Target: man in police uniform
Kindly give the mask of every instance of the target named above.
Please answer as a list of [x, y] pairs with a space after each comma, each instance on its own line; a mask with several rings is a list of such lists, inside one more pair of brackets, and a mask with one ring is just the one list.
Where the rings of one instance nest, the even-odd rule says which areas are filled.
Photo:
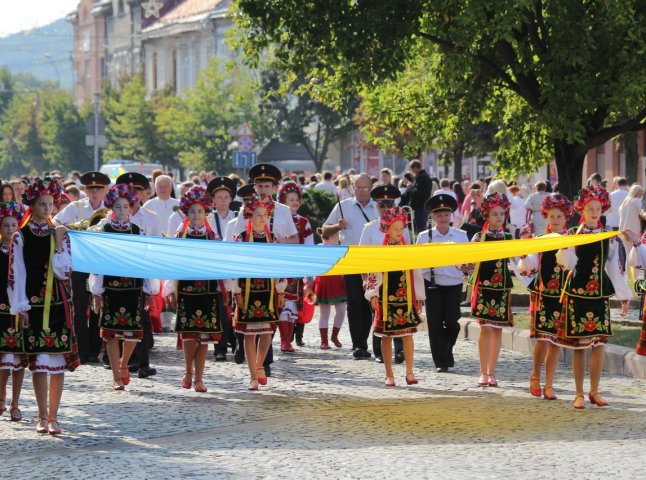
[[[452, 266], [432, 268], [423, 270], [424, 281], [426, 289], [426, 300], [425, 305], [431, 351], [434, 363], [438, 372], [447, 372], [449, 368], [454, 367], [453, 348], [456, 342], [460, 329], [458, 321], [461, 315], [460, 306], [463, 281], [468, 272], [466, 266]], [[417, 239], [417, 244], [450, 242], [455, 243], [467, 243], [469, 240], [465, 231], [450, 226], [453, 214], [457, 209], [457, 202], [453, 197], [447, 194], [439, 194], [432, 197], [426, 202], [425, 209], [430, 215], [435, 226], [431, 229], [421, 232]]]
[[[140, 205], [147, 200], [145, 193], [150, 187], [150, 182], [143, 174], [135, 172], [130, 172], [120, 175], [116, 180], [115, 184], [126, 184], [131, 186], [137, 193], [139, 197], [139, 203], [133, 206], [131, 210], [131, 222], [139, 227], [142, 235], [146, 235], [146, 229], [150, 230], [156, 213]], [[156, 368], [150, 367], [149, 360], [149, 350], [154, 346], [154, 339], [150, 320], [149, 311], [142, 308], [141, 313], [142, 325], [144, 337], [142, 341], [138, 342], [130, 359], [129, 366], [131, 372], [137, 372], [139, 378], [146, 378], [157, 374]], [[104, 363], [109, 363], [105, 357], [104, 358]]]
[[[210, 181], [206, 188], [208, 192], [214, 200], [215, 210], [207, 217], [212, 229], [217, 235], [217, 240], [224, 240], [226, 227], [229, 222], [235, 218], [236, 214], [230, 210], [230, 205], [236, 195], [237, 190], [237, 186], [235, 181], [227, 177], [216, 177]], [[232, 331], [232, 322], [226, 305], [221, 302], [219, 304], [220, 308], [219, 315], [222, 320], [222, 333], [220, 341], [214, 345], [214, 353], [216, 361], [227, 361], [227, 347]]]
[[[395, 201], [401, 197], [401, 193], [399, 189], [391, 184], [375, 186], [370, 193], [371, 198], [376, 202], [376, 207], [379, 217], [365, 224], [360, 238], [359, 245], [369, 245], [380, 246], [384, 244], [385, 234], [380, 228], [380, 222], [381, 218], [386, 211], [395, 206]], [[401, 338], [394, 338], [395, 354], [395, 363], [401, 363], [404, 361], [403, 350], [403, 344]], [[381, 339], [373, 334], [372, 340], [374, 352], [377, 363], [382, 363], [383, 359], [381, 351]], [[407, 244], [411, 242], [409, 231], [407, 228], [404, 232], [404, 237]], [[367, 335], [371, 329], [368, 328]]]
[[[72, 283], [72, 297], [74, 308], [74, 325], [77, 338], [79, 358], [82, 364], [99, 362], [98, 356], [100, 352], [102, 342], [99, 335], [98, 316], [92, 316], [90, 323], [87, 314], [89, 302], [89, 294], [87, 287], [88, 273], [73, 272], [71, 277]], [[89, 219], [96, 210], [104, 207], [103, 200], [107, 191], [107, 187], [110, 183], [110, 178], [102, 172], [86, 172], [81, 178], [81, 184], [85, 186], [87, 197], [69, 204], [55, 216], [53, 220], [56, 225], [61, 225], [74, 223]]]

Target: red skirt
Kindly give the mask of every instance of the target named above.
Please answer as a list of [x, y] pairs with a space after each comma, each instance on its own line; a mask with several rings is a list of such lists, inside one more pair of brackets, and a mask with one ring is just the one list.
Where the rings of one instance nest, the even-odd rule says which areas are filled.
[[317, 304], [334, 304], [347, 301], [347, 295], [345, 287], [344, 279], [342, 275], [335, 275], [331, 276], [319, 276], [315, 277], [313, 289], [316, 296], [317, 296]]

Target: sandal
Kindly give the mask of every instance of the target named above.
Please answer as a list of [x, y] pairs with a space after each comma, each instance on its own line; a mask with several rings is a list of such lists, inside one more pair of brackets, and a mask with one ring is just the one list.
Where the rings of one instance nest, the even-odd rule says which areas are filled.
[[257, 380], [260, 385], [267, 385], [267, 378], [265, 372], [264, 367], [259, 367], [258, 366], [257, 371], [262, 371], [263, 375], [262, 377], [258, 377]]
[[407, 385], [411, 385], [418, 384], [418, 381], [414, 374], [406, 374], [405, 378]]
[[488, 386], [491, 387], [498, 387], [498, 383], [494, 375], [488, 375]]
[[539, 378], [533, 377], [535, 376], [530, 376], [530, 385], [529, 390], [531, 395], [536, 397], [540, 397], [541, 395], [540, 376]]
[[545, 386], [543, 389], [543, 398], [546, 400], [557, 400], [557, 396], [553, 393], [553, 389], [554, 388]]
[[[192, 384], [192, 372], [184, 372], [184, 377], [182, 380], [181, 384], [182, 388], [186, 389], [190, 389]], [[186, 379], [187, 375], [189, 379], [187, 381]]]
[[[575, 409], [580, 410], [585, 409], [584, 396], [580, 394], [578, 394], [575, 396], [575, 400], [573, 405]], [[578, 403], [578, 401], [580, 398], [582, 402]]]
[[481, 372], [477, 385], [480, 386], [488, 386], [488, 381], [487, 376], [485, 373]]
[[194, 389], [196, 392], [201, 393], [205, 393], [208, 391], [206, 387], [204, 385], [202, 381], [203, 380], [195, 380], [194, 384], [193, 382]]
[[112, 386], [114, 391], [121, 391], [125, 390], [125, 387], [123, 383], [122, 379], [118, 379], [120, 380], [113, 380], [113, 384]]
[[127, 374], [127, 376], [121, 376], [121, 380], [124, 386], [127, 386], [130, 382], [129, 367], [119, 367], [119, 370], [126, 370]]
[[36, 432], [40, 434], [44, 434], [48, 433], [48, 428], [47, 424], [48, 424], [47, 420], [49, 420], [45, 417], [41, 417], [38, 421], [36, 429]]
[[385, 386], [388, 387], [395, 387], [396, 385], [394, 379], [394, 377], [386, 377]]
[[[59, 425], [57, 420], [51, 420], [49, 421], [48, 422], [48, 433], [51, 435], [58, 435], [62, 433], [62, 432]], [[52, 425], [54, 425], [55, 423], [55, 427], [53, 429]]]
[[256, 379], [252, 379], [248, 388], [248, 390], [253, 391], [257, 391], [258, 389], [259, 381]]
[[610, 405], [603, 399], [599, 393], [600, 392], [590, 392], [588, 397], [591, 403], [600, 407], [605, 407]]
[[21, 421], [23, 417], [20, 409], [16, 406], [17, 407], [10, 407], [10, 420], [14, 422]]

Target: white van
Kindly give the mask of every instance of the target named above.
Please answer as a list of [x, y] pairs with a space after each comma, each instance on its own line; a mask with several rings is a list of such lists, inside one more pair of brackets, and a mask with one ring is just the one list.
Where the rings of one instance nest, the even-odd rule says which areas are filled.
[[118, 176], [124, 173], [135, 172], [142, 174], [151, 179], [153, 170], [161, 168], [163, 167], [161, 165], [153, 163], [146, 163], [129, 160], [111, 160], [100, 167], [100, 172], [105, 174], [110, 177], [111, 181], [114, 182]]

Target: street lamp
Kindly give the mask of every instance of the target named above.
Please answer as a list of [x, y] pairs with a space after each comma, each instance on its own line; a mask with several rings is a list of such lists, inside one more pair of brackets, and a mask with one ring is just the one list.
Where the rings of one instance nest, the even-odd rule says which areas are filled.
[[57, 87], [61, 88], [60, 87], [60, 76], [58, 68], [55, 62], [50, 53], [45, 53], [45, 57], [50, 60], [55, 70], [57, 78]]

